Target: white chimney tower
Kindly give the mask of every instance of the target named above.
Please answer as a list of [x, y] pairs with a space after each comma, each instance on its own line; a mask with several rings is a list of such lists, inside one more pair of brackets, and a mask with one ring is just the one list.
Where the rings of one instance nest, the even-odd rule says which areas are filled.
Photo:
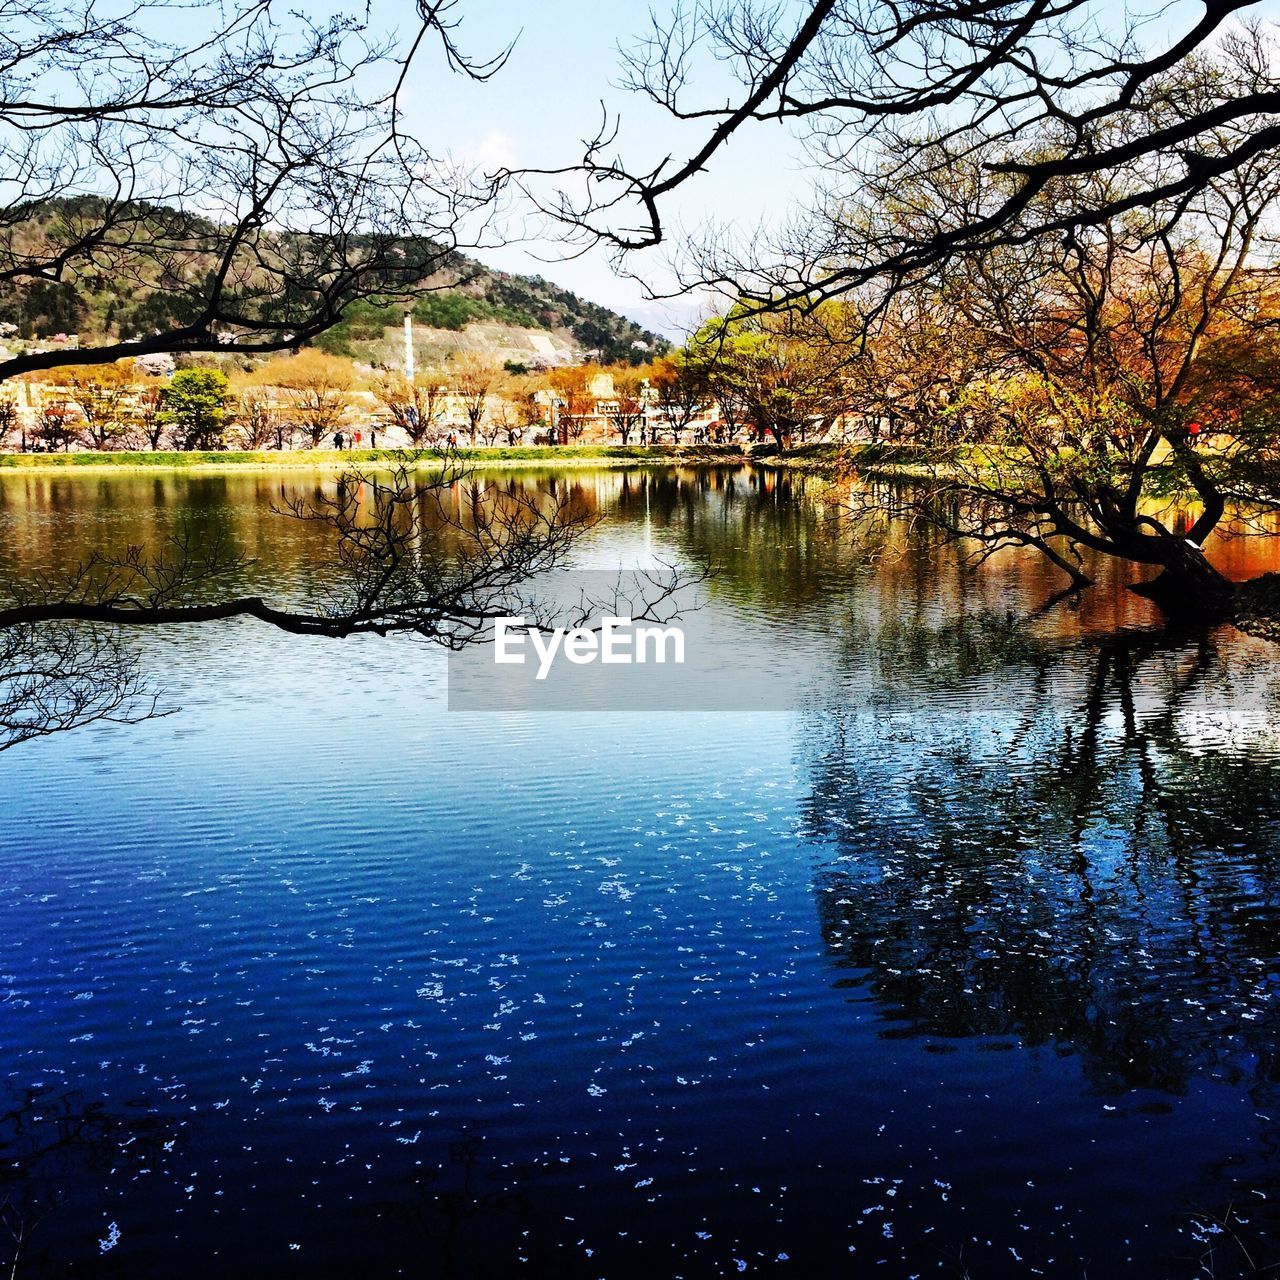
[[411, 313], [406, 312], [404, 319], [404, 365], [406, 380], [411, 386], [415, 378], [415, 369], [412, 330], [412, 318]]

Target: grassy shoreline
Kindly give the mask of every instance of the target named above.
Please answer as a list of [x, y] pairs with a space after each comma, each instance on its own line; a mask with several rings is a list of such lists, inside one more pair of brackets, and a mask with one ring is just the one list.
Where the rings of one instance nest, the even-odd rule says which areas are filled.
[[[864, 475], [907, 478], [921, 473], [908, 446], [821, 443], [798, 445], [780, 454], [772, 446], [682, 445], [610, 445], [528, 446], [456, 449], [454, 459], [483, 469], [504, 467], [534, 469], [742, 466], [820, 474], [830, 471], [838, 459], [853, 462]], [[331, 471], [354, 464], [389, 465], [398, 455], [397, 450], [349, 450], [318, 449], [291, 451], [85, 451], [54, 454], [0, 453], [0, 474], [87, 474], [170, 471], [200, 473], [234, 471], [316, 470]], [[436, 465], [438, 455], [426, 455], [422, 465]]]
[[[96, 451], [49, 454], [0, 453], [0, 472], [32, 472], [172, 470], [189, 471], [238, 469], [324, 469], [356, 463], [389, 463], [398, 456], [395, 450], [354, 449], [350, 450], [319, 449], [291, 451]], [[546, 466], [550, 467], [603, 466], [739, 465], [751, 460], [747, 451], [727, 446], [670, 446], [572, 445], [555, 447], [531, 446], [456, 449], [452, 455], [457, 460], [481, 466]], [[423, 459], [429, 465], [439, 460], [432, 454]]]

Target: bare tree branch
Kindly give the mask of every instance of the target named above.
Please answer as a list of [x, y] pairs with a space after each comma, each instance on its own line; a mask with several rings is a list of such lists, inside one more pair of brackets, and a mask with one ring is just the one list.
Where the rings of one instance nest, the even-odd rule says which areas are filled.
[[[714, 164], [729, 141], [766, 127], [797, 132], [819, 177], [807, 206], [771, 240], [752, 229], [709, 229], [695, 245], [675, 249], [681, 289], [707, 284], [763, 307], [806, 306], [871, 284], [907, 282], [943, 264], [954, 254], [1090, 227], [1130, 211], [1162, 206], [1173, 218], [1212, 183], [1273, 155], [1280, 142], [1280, 89], [1274, 40], [1268, 28], [1241, 22], [1244, 0], [1211, 0], [1178, 19], [1161, 5], [1113, 13], [1084, 0], [929, 0], [904, 6], [861, 0], [679, 0], [626, 55], [627, 86], [679, 121], [706, 124], [708, 133], [684, 158], [667, 157], [649, 168], [614, 156], [617, 127], [607, 120], [578, 163], [555, 171], [524, 171], [517, 178], [579, 245], [603, 244], [624, 255], [665, 242], [670, 198]], [[980, 199], [912, 225], [879, 222], [878, 211], [897, 204], [903, 187], [978, 162], [986, 178]], [[1099, 180], [1090, 198], [1057, 212], [1048, 197], [1064, 179], [1084, 190], [1092, 177]], [[726, 70], [737, 78], [741, 92], [709, 101], [703, 84], [722, 84]], [[1133, 178], [1118, 192], [1110, 181], [1121, 174]]]
[[[400, 95], [406, 79], [434, 46], [450, 71], [484, 81], [502, 68], [509, 50], [474, 60], [458, 45], [456, 0], [417, 2], [408, 33], [382, 35], [372, 9], [343, 11], [326, 18], [280, 13], [274, 0], [245, 0], [197, 12], [176, 0], [146, 0], [105, 7], [87, 0], [0, 0], [0, 312], [21, 326], [31, 310], [58, 315], [66, 331], [79, 328], [84, 296], [105, 280], [126, 297], [132, 284], [147, 300], [125, 306], [76, 358], [81, 364], [170, 351], [272, 352], [300, 345], [337, 322], [350, 302], [367, 296], [394, 298], [439, 272], [458, 268], [454, 250], [483, 236], [496, 184], [428, 150], [402, 130]], [[29, 345], [0, 360], [0, 379], [65, 364], [67, 352]], [[205, 26], [186, 42], [176, 36], [195, 21]]]

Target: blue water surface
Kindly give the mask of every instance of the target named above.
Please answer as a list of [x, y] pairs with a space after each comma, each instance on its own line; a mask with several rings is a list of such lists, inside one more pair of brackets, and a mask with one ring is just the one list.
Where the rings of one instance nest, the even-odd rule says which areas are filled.
[[[865, 563], [804, 484], [718, 476], [585, 474], [611, 547], [658, 546], [686, 559], [728, 550], [708, 606], [746, 683], [799, 653], [831, 673], [824, 698], [786, 712], [448, 713], [444, 654], [412, 639], [299, 640], [247, 621], [143, 634], [133, 640], [167, 717], [55, 735], [0, 754], [0, 1060], [3, 1081], [0, 1262], [23, 1275], [703, 1277], [771, 1273], [805, 1276], [1235, 1276], [1275, 1258], [1280, 781], [1272, 650], [1233, 632], [1162, 636], [1113, 589], [1100, 613], [1029, 625], [1016, 618], [1051, 582], [1024, 560], [969, 586], [948, 552], [924, 547]], [[2, 516], [10, 555], [30, 563], [113, 537], [142, 538], [193, 514], [254, 544], [254, 586], [292, 590], [305, 578], [310, 534], [272, 524], [267, 498], [295, 478], [122, 478], [9, 484]]]

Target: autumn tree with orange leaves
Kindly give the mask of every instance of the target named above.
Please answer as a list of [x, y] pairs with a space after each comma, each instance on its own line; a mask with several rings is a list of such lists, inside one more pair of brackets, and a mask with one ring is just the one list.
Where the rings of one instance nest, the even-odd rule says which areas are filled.
[[[1280, 352], [1280, 273], [1268, 248], [1280, 194], [1280, 175], [1269, 162], [1241, 165], [1178, 209], [1139, 206], [1099, 223], [960, 255], [909, 288], [858, 298], [872, 336], [849, 370], [857, 414], [863, 422], [892, 423], [894, 436], [917, 442], [913, 461], [928, 477], [914, 492], [876, 500], [972, 545], [979, 560], [1011, 545], [1036, 548], [1062, 569], [1075, 590], [1090, 584], [1086, 552], [1156, 569], [1156, 577], [1135, 587], [1172, 613], [1228, 614], [1240, 607], [1240, 591], [1213, 565], [1208, 539], [1263, 527], [1263, 516], [1280, 508], [1280, 386], [1275, 361]], [[944, 202], [976, 196], [992, 179], [983, 149], [976, 146], [968, 169], [941, 170], [899, 198], [894, 215], [910, 227]], [[1127, 182], [1137, 190], [1142, 174], [1056, 183], [1044, 197], [1069, 213], [1072, 200], [1124, 202]], [[1194, 513], [1188, 524], [1173, 514], [1189, 503]]]

